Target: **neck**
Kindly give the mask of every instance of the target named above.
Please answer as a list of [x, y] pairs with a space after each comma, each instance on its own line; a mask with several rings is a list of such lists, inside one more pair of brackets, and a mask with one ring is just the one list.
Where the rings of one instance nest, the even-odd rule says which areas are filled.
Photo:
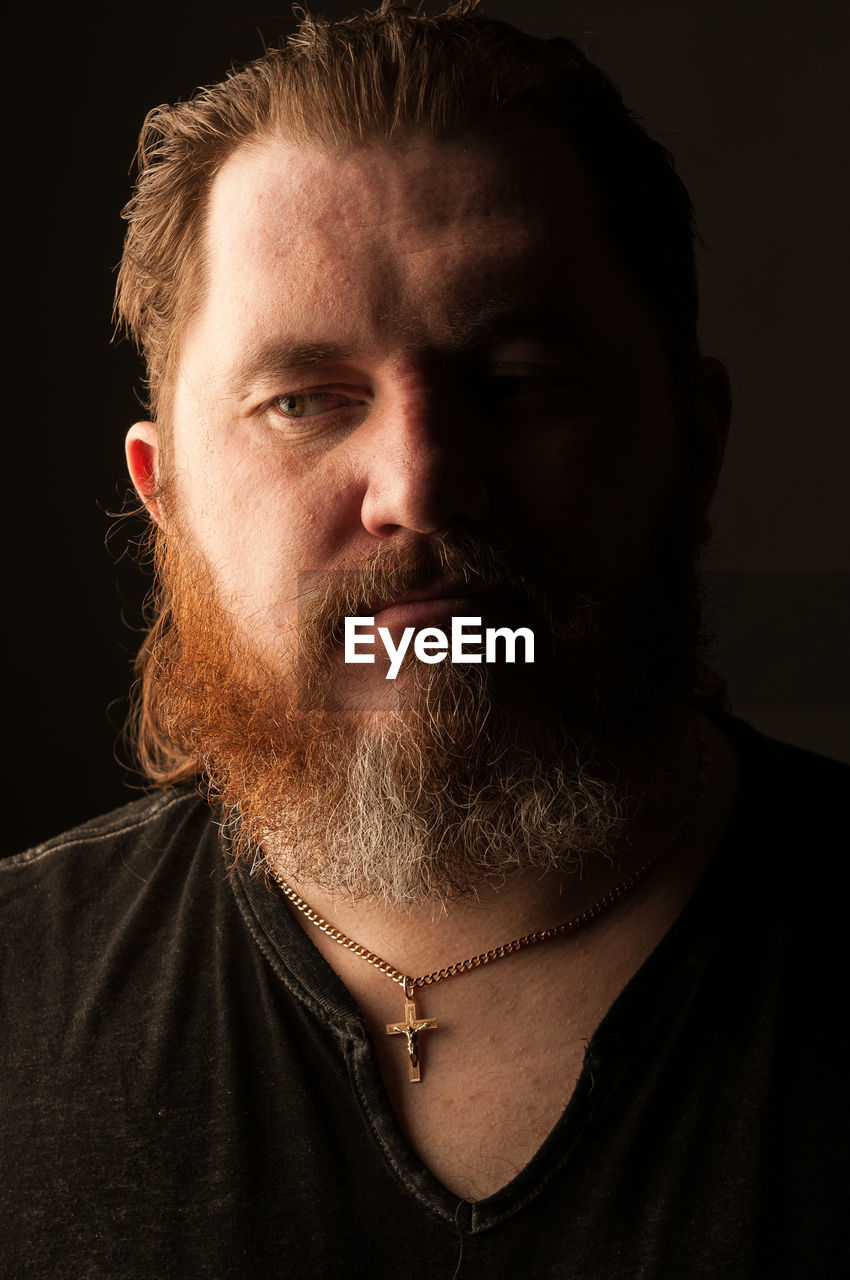
[[[525, 935], [556, 926], [586, 911], [662, 852], [645, 879], [675, 885], [701, 869], [717, 842], [716, 822], [708, 821], [708, 811], [727, 811], [734, 788], [728, 743], [707, 720], [681, 709], [655, 751], [630, 770], [631, 788], [643, 798], [635, 819], [621, 835], [610, 855], [586, 858], [580, 869], [567, 872], [530, 869], [513, 875], [501, 885], [483, 884], [470, 896], [435, 907], [433, 903], [398, 910], [366, 900], [355, 901], [303, 879], [296, 883], [270, 847], [265, 851], [275, 874], [289, 885], [328, 923], [408, 976], [420, 976]], [[388, 979], [314, 927], [302, 912], [295, 913], [329, 963], [352, 989]], [[703, 795], [698, 780], [705, 742], [713, 761]], [[696, 798], [700, 811], [689, 814]], [[619, 903], [610, 910], [622, 913]]]
[[[697, 883], [727, 821], [735, 787], [736, 760], [730, 744], [711, 724], [698, 718], [697, 727], [711, 754], [712, 764], [696, 818], [657, 861], [647, 876], [588, 927], [451, 977], [435, 986], [418, 986], [410, 999], [380, 970], [312, 926], [301, 912], [294, 913], [359, 1007], [390, 1102], [410, 1146], [440, 1181], [463, 1199], [478, 1200], [495, 1192], [525, 1165], [561, 1116], [586, 1063], [588, 1047], [604, 1016], [677, 917]], [[391, 911], [316, 890], [311, 904], [325, 919], [409, 977], [422, 978], [523, 935], [562, 923], [608, 892], [671, 835], [692, 801], [699, 741], [692, 731], [654, 772], [641, 815], [612, 860], [589, 859], [581, 876], [519, 874], [500, 887], [483, 887], [475, 899], [449, 903], [445, 910]]]

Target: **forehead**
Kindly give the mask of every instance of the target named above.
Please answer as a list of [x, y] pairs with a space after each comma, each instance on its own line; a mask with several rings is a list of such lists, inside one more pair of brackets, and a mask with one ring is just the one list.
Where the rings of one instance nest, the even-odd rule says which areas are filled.
[[212, 184], [205, 228], [205, 293], [200, 311], [184, 342], [184, 359], [216, 366], [217, 377], [232, 373], [249, 351], [276, 341], [334, 344], [360, 354], [456, 342], [500, 313], [558, 305], [566, 299], [599, 319], [643, 308], [620, 270], [603, 233], [592, 186], [566, 139], [556, 134], [521, 129], [498, 143], [475, 137], [446, 141], [418, 137], [399, 145], [370, 142], [336, 154], [318, 144], [304, 147], [277, 140], [245, 145], [228, 158]]

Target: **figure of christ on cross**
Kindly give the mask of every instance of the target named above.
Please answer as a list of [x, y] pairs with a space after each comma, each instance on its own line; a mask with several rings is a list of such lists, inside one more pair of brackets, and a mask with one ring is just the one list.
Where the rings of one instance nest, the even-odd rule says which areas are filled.
[[405, 987], [405, 1006], [404, 1021], [385, 1024], [387, 1035], [405, 1034], [409, 1059], [409, 1082], [417, 1082], [421, 1081], [418, 1047], [418, 1033], [424, 1030], [437, 1029], [437, 1019], [429, 1018], [418, 1019], [412, 990], [406, 982]]

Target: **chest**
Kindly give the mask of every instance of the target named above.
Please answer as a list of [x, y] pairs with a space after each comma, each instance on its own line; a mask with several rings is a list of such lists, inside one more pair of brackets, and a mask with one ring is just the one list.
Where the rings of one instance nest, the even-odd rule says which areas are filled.
[[[550, 1007], [545, 991], [522, 989], [522, 1000], [499, 995], [495, 987], [470, 998], [459, 990], [427, 993], [413, 1012], [406, 1001], [405, 1018], [382, 1024], [370, 1018], [370, 1030], [390, 1102], [410, 1147], [445, 1187], [465, 1200], [481, 1200], [508, 1183], [533, 1157], [558, 1122], [569, 1101], [582, 1070], [586, 1046], [602, 1011], [582, 1005], [580, 1017], [568, 1017]], [[420, 1029], [410, 1032], [410, 1020]]]

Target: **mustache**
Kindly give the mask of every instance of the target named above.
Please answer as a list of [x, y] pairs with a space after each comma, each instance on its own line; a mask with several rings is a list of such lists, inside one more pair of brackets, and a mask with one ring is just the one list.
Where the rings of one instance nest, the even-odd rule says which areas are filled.
[[342, 642], [344, 618], [355, 616], [371, 616], [387, 602], [449, 582], [453, 591], [467, 586], [472, 592], [515, 597], [536, 613], [545, 608], [546, 595], [542, 587], [490, 543], [464, 530], [429, 535], [406, 543], [378, 546], [356, 567], [319, 571], [302, 571], [299, 575], [298, 608], [298, 632], [303, 641], [309, 637], [311, 651], [318, 647], [326, 650]]

